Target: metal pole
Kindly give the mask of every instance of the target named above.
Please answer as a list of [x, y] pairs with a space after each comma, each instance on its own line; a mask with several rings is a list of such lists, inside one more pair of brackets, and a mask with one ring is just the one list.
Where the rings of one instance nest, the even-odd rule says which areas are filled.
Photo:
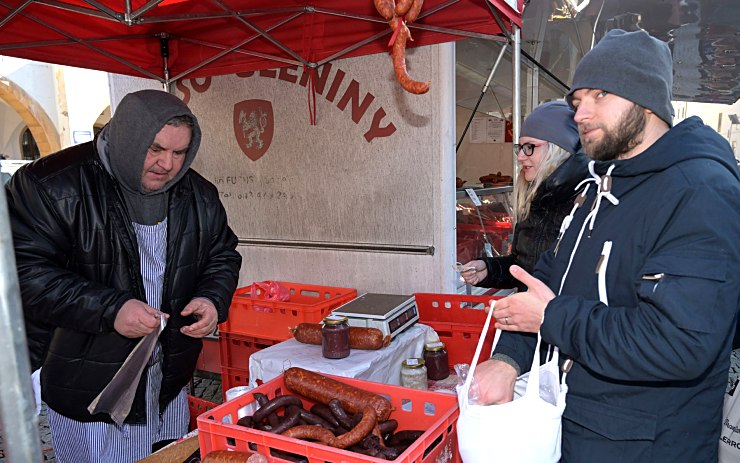
[[[516, 25], [512, 24], [512, 93], [512, 119], [513, 143], [518, 143], [520, 133], [521, 115], [521, 47], [520, 29]], [[518, 171], [516, 167], [517, 165], [517, 153], [513, 152], [512, 163], [513, 161], [513, 185], [517, 184]]]
[[472, 111], [470, 116], [456, 146], [456, 152], [458, 151], [465, 136], [473, 119], [480, 104], [484, 96], [488, 89], [493, 76], [498, 67], [506, 49], [506, 43], [504, 43], [484, 85], [475, 106]]
[[43, 458], [40, 446], [39, 426], [31, 384], [31, 375], [16, 267], [5, 189], [0, 186], [0, 373], [0, 429], [9, 463], [41, 462]]

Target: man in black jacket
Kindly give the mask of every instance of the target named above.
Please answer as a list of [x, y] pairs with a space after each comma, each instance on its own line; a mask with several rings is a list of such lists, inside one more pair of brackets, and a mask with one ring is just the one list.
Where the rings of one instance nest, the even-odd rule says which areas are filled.
[[[95, 140], [40, 159], [17, 172], [6, 187], [32, 368], [41, 368], [42, 397], [49, 407], [49, 421], [58, 462], [131, 462], [145, 457], [162, 442], [178, 438], [187, 431], [188, 413], [185, 387], [192, 375], [205, 336], [227, 318], [229, 304], [237, 283], [241, 257], [236, 251], [237, 239], [230, 227], [216, 187], [190, 168], [202, 138], [197, 119], [179, 99], [163, 91], [145, 90], [124, 96], [112, 119]], [[161, 329], [161, 322], [166, 321], [138, 383], [130, 411], [119, 427], [107, 413], [89, 413], [88, 406], [107, 386], [142, 337]]]

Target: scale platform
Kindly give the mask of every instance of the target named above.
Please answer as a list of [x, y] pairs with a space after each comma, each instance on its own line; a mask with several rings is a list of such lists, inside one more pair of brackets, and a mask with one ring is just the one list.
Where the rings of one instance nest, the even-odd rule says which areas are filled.
[[334, 310], [333, 314], [347, 317], [349, 326], [375, 328], [380, 329], [385, 336], [389, 335], [393, 338], [404, 330], [418, 321], [419, 317], [414, 296], [405, 295], [370, 293], [365, 293]]

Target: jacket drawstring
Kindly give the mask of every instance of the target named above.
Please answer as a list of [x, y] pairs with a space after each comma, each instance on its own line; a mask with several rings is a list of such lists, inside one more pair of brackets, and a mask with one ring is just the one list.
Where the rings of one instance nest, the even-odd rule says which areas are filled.
[[564, 218], [559, 231], [554, 250], [554, 254], [557, 255], [562, 238], [570, 225], [577, 209], [584, 204], [588, 192], [589, 186], [588, 182], [593, 181], [592, 179], [586, 179], [578, 184], [575, 188], [577, 190], [581, 185], [585, 183], [585, 187], [581, 193], [575, 198], [573, 207], [568, 215]]
[[[588, 167], [592, 178], [582, 181], [577, 187], [585, 183], [586, 187], [576, 200], [570, 215], [564, 219], [562, 230], [562, 234], [564, 234], [571, 222], [575, 212], [585, 199], [590, 182], [596, 183], [597, 187], [597, 193], [591, 210], [585, 219], [580, 230], [574, 246], [571, 253], [567, 267], [562, 277], [558, 293], [561, 293], [574, 258], [587, 225], [589, 226], [589, 237], [594, 225], [596, 216], [599, 210], [602, 198], [606, 198], [611, 203], [615, 206], [619, 204], [619, 200], [611, 192], [611, 173], [616, 165], [612, 164], [608, 169], [606, 174], [602, 177], [595, 173], [594, 168], [595, 162], [590, 160]], [[606, 297], [605, 278], [606, 266], [611, 250], [612, 241], [604, 242], [601, 259], [597, 270], [599, 273], [599, 290], [600, 300], [606, 304]], [[556, 246], [556, 251], [562, 236], [561, 235]], [[602, 292], [601, 284], [602, 278], [604, 287]]]
[[605, 198], [615, 206], [619, 204], [619, 200], [611, 192], [611, 184], [612, 182], [611, 173], [616, 165], [613, 164], [609, 167], [605, 175], [602, 177], [595, 173], [594, 168], [595, 161], [591, 161], [587, 166], [592, 177], [597, 183], [598, 188], [597, 193], [593, 207], [587, 218], [589, 222], [589, 236], [590, 236], [594, 226], [595, 220], [599, 210], [602, 198]]

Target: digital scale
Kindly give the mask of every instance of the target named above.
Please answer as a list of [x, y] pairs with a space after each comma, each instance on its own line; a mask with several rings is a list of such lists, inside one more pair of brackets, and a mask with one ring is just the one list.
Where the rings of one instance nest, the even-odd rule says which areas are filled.
[[406, 295], [365, 293], [334, 310], [332, 314], [347, 317], [349, 326], [375, 328], [383, 332], [384, 336], [390, 335], [392, 339], [404, 330], [418, 321], [419, 317], [414, 297]]

